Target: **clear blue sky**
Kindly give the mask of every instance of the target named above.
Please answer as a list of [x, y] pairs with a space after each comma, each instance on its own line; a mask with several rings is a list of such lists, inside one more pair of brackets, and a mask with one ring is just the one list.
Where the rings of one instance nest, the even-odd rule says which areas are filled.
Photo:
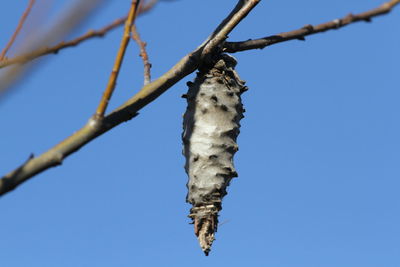
[[[204, 256], [197, 242], [187, 216], [190, 206], [185, 203], [187, 177], [184, 171], [181, 141], [182, 115], [185, 109], [185, 101], [179, 97], [186, 91], [185, 82], [194, 78], [193, 73], [140, 112], [138, 117], [108, 132], [65, 160], [63, 165], [41, 174], [0, 199], [0, 265], [5, 267], [172, 266], [231, 266], [312, 267], [400, 267], [400, 165], [400, 91], [399, 65], [400, 59], [400, 7], [389, 15], [377, 18], [371, 23], [358, 23], [342, 29], [309, 37], [306, 42], [292, 41], [260, 50], [237, 53], [239, 75], [246, 80], [250, 90], [243, 96], [246, 112], [238, 142], [240, 149], [235, 158], [239, 178], [233, 180], [224, 201], [220, 218], [221, 224], [209, 258]], [[121, 27], [103, 38], [88, 41], [81, 45], [41, 59], [30, 76], [19, 83], [7, 97], [0, 102], [0, 173], [4, 174], [26, 160], [30, 153], [40, 154], [81, 127], [93, 113], [106, 84], [121, 36]], [[144, 40], [148, 42], [153, 77], [158, 77], [189, 51], [198, 46], [230, 10], [236, 1], [218, 0], [182, 1], [161, 2], [152, 12], [138, 20], [138, 26]], [[305, 0], [301, 1], [262, 1], [249, 16], [230, 36], [230, 40], [240, 40], [264, 36], [330, 20], [347, 14], [365, 11], [381, 4], [385, 0], [342, 0], [330, 1]], [[126, 57], [111, 108], [118, 106], [138, 90], [142, 82], [142, 66], [136, 45], [132, 43]], [[4, 47], [27, 1], [3, 0], [0, 22], [0, 47]], [[91, 28], [98, 28], [125, 13], [131, 1], [112, 1], [70, 37], [76, 36]], [[57, 0], [54, 13], [69, 1]]]

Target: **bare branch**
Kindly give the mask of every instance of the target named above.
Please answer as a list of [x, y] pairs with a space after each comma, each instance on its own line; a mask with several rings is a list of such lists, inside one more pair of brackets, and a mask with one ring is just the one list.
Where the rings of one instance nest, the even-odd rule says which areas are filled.
[[28, 6], [22, 15], [17, 26], [17, 27], [6, 46], [2, 51], [0, 55], [0, 61], [1, 61], [5, 58], [6, 54], [10, 48], [13, 44], [15, 40], [23, 26], [26, 19], [30, 13], [31, 10], [35, 2], [35, 0], [29, 0]]
[[305, 36], [327, 31], [330, 30], [335, 30], [356, 22], [363, 21], [370, 22], [372, 18], [378, 16], [386, 14], [390, 12], [394, 7], [400, 3], [400, 0], [393, 0], [383, 4], [377, 8], [361, 13], [353, 15], [354, 14], [350, 14], [340, 19], [336, 19], [332, 21], [320, 24], [315, 26], [307, 25], [299, 29], [270, 36], [258, 39], [251, 40], [239, 42], [225, 42], [223, 52], [235, 53], [236, 52], [254, 49], [262, 49], [266, 47], [274, 44], [283, 42], [291, 40], [305, 40]]
[[144, 85], [145, 85], [151, 82], [151, 71], [150, 73], [151, 68], [151, 64], [149, 60], [148, 54], [146, 50], [146, 47], [147, 43], [142, 41], [138, 32], [135, 25], [133, 25], [131, 31], [132, 35], [132, 39], [137, 43], [140, 49], [140, 54], [139, 54], [143, 61], [144, 69]]
[[101, 118], [103, 117], [111, 97], [116, 85], [116, 81], [118, 77], [119, 73], [127, 47], [129, 43], [131, 30], [137, 13], [137, 8], [140, 4], [140, 0], [132, 0], [131, 7], [129, 12], [128, 17], [125, 23], [125, 27], [124, 31], [119, 50], [118, 51], [112, 71], [106, 88], [103, 94], [102, 98], [96, 111], [96, 118]]
[[[62, 49], [76, 46], [85, 41], [93, 38], [97, 38], [102, 37], [108, 33], [112, 30], [124, 24], [127, 18], [127, 15], [116, 20], [97, 30], [90, 30], [85, 34], [69, 41], [64, 41], [50, 47], [42, 47], [36, 50], [20, 55], [0, 61], [0, 69], [8, 66], [14, 64], [19, 63], [19, 64], [28, 62], [45, 55], [58, 53]], [[138, 11], [138, 15], [142, 15], [152, 9], [158, 1], [156, 0], [152, 0], [145, 4], [146, 5], [141, 5]]]
[[[202, 46], [199, 47], [181, 59], [177, 64], [156, 80], [146, 85], [134, 96], [101, 120], [91, 118], [86, 125], [69, 137], [54, 147], [37, 157], [33, 158], [15, 170], [5, 175], [0, 181], [0, 196], [5, 194], [36, 175], [50, 168], [61, 164], [64, 158], [75, 152], [94, 139], [118, 125], [133, 118], [137, 115], [139, 110], [154, 100], [164, 92], [186, 76], [196, 70], [199, 66], [201, 62], [200, 58], [204, 47], [208, 42], [204, 42]], [[213, 36], [216, 36], [219, 31], [215, 30]]]

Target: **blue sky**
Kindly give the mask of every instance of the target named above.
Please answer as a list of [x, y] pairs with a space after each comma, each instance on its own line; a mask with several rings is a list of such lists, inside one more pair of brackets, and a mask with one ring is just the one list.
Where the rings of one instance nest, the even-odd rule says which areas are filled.
[[[285, 267], [400, 267], [400, 217], [399, 212], [400, 160], [399, 87], [400, 7], [389, 15], [377, 18], [371, 23], [358, 23], [339, 30], [308, 37], [306, 42], [291, 41], [260, 50], [243, 52], [235, 55], [238, 60], [238, 73], [251, 89], [242, 96], [246, 110], [238, 142], [240, 151], [234, 156], [239, 178], [233, 180], [224, 201], [220, 218], [221, 224], [209, 258], [205, 257], [200, 249], [187, 216], [190, 206], [185, 202], [187, 178], [183, 168], [184, 159], [181, 153], [182, 116], [186, 102], [179, 96], [187, 91], [185, 83], [195, 77], [193, 73], [141, 111], [138, 117], [108, 132], [65, 160], [63, 165], [41, 174], [0, 199], [0, 264], [7, 267], [166, 266], [239, 266], [243, 265]], [[83, 126], [94, 111], [106, 84], [121, 37], [121, 28], [100, 39], [93, 39], [78, 46], [38, 60], [29, 76], [18, 83], [0, 103], [1, 136], [0, 141], [0, 173], [6, 173], [25, 161], [30, 153], [40, 154]], [[182, 1], [162, 2], [150, 13], [140, 18], [137, 24], [143, 39], [147, 41], [153, 77], [158, 77], [185, 55], [201, 43], [237, 2], [222, 0]], [[241, 40], [269, 35], [327, 21], [354, 12], [361, 12], [377, 6], [383, 1], [347, 0], [328, 1], [305, 0], [301, 1], [262, 1], [248, 17], [230, 34], [230, 40]], [[110, 108], [116, 107], [138, 91], [142, 83], [142, 66], [136, 45], [131, 42]], [[0, 47], [4, 47], [28, 1], [6, 0], [3, 4], [0, 32]], [[110, 3], [70, 36], [76, 36], [92, 28], [98, 28], [125, 13], [131, 1], [109, 1]], [[54, 14], [69, 1], [58, 0], [52, 10]]]

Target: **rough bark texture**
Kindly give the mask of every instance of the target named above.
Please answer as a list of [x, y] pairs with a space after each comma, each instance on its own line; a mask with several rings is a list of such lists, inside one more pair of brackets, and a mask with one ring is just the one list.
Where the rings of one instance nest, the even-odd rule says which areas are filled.
[[189, 217], [193, 220], [195, 233], [205, 254], [209, 253], [218, 224], [218, 212], [222, 209], [221, 202], [223, 197], [227, 194], [226, 189], [232, 178], [237, 177], [233, 162], [233, 157], [238, 148], [236, 141], [239, 132], [240, 122], [244, 111], [240, 96], [247, 88], [234, 70], [237, 61], [232, 57], [224, 54], [215, 59], [215, 63], [212, 67], [201, 70], [197, 75], [194, 83], [188, 82], [189, 90], [187, 95], [182, 96], [187, 99], [188, 105], [184, 118], [183, 127], [183, 138], [184, 148], [183, 152], [186, 159], [185, 169], [189, 177], [187, 202], [193, 205]]

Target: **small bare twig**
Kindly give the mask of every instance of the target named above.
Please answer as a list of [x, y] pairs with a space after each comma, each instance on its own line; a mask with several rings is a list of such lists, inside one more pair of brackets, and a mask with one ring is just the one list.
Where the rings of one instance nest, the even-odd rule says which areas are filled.
[[15, 41], [15, 40], [23, 26], [26, 19], [30, 13], [31, 10], [35, 2], [35, 0], [29, 0], [28, 6], [22, 15], [20, 19], [16, 29], [10, 39], [6, 46], [2, 51], [0, 55], [0, 61], [4, 60], [6, 54]]
[[144, 69], [144, 85], [145, 85], [151, 82], [151, 74], [150, 72], [151, 68], [151, 64], [149, 60], [148, 54], [146, 50], [146, 47], [147, 43], [142, 41], [138, 32], [135, 25], [133, 25], [131, 30], [132, 34], [132, 39], [137, 43], [140, 48], [140, 54], [139, 54], [143, 61]]
[[400, 3], [400, 0], [393, 0], [383, 4], [377, 8], [358, 14], [350, 14], [340, 19], [336, 19], [332, 21], [320, 24], [315, 26], [307, 25], [299, 29], [270, 36], [258, 39], [250, 40], [239, 42], [226, 42], [224, 45], [224, 52], [232, 53], [254, 49], [261, 49], [274, 44], [292, 40], [305, 40], [305, 36], [327, 31], [330, 30], [335, 30], [353, 23], [362, 21], [369, 22], [375, 17], [389, 13], [394, 7]]
[[[124, 24], [127, 18], [127, 15], [116, 20], [97, 30], [90, 30], [86, 33], [76, 38], [69, 41], [64, 41], [50, 47], [42, 47], [36, 50], [20, 55], [0, 61], [0, 69], [8, 66], [14, 64], [19, 63], [19, 64], [28, 62], [45, 55], [58, 53], [62, 49], [76, 46], [85, 41], [93, 38], [97, 38], [102, 37], [108, 33], [112, 30]], [[140, 8], [137, 13], [141, 15], [147, 12], [153, 8], [158, 1], [159, 0], [152, 0], [147, 3], [140, 6]]]
[[111, 97], [116, 85], [116, 81], [118, 77], [119, 73], [128, 44], [129, 44], [131, 29], [135, 20], [137, 12], [137, 8], [140, 4], [140, 0], [132, 0], [131, 7], [129, 12], [128, 17], [125, 23], [125, 27], [123, 35], [121, 42], [111, 74], [106, 88], [104, 92], [98, 107], [96, 111], [95, 118], [103, 118], [105, 112]]
[[[46, 152], [38, 156], [31, 159], [23, 165], [7, 174], [0, 179], [0, 197], [40, 173], [52, 167], [60, 165], [64, 159], [94, 139], [120, 124], [131, 119], [137, 115], [139, 110], [151, 102], [179, 81], [197, 69], [201, 62], [200, 58], [204, 47], [207, 42], [202, 45], [181, 59], [177, 64], [156, 80], [146, 85], [134, 96], [122, 105], [103, 118], [102, 120], [98, 120], [91, 118], [87, 124], [72, 135]], [[217, 36], [219, 27], [214, 32], [211, 36]]]

